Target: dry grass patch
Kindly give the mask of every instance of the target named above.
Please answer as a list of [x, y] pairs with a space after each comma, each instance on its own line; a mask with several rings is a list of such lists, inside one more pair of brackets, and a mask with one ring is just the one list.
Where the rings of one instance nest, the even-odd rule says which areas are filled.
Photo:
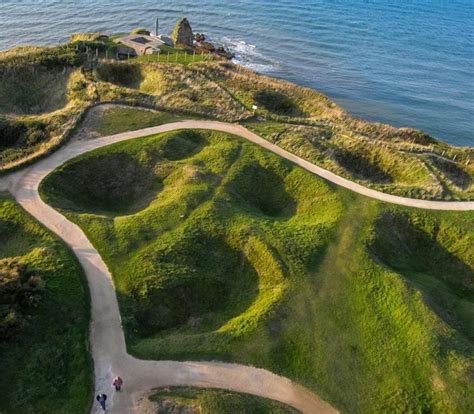
[[325, 96], [315, 90], [301, 87], [285, 81], [260, 75], [242, 67], [226, 62], [214, 62], [205, 64], [201, 63], [194, 65], [205, 75], [219, 84], [230, 93], [249, 110], [255, 105], [260, 106], [256, 113], [278, 119], [300, 119], [308, 121], [316, 121], [341, 118], [344, 114], [343, 110]]

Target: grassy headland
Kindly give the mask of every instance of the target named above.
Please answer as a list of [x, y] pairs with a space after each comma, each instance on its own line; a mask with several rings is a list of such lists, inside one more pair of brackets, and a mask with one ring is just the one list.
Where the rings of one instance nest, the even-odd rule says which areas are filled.
[[[114, 102], [165, 110], [182, 116], [203, 117], [232, 122], [241, 122], [264, 137], [292, 152], [347, 178], [385, 192], [418, 198], [453, 200], [472, 200], [474, 193], [474, 153], [473, 149], [452, 147], [415, 130], [365, 122], [352, 117], [322, 94], [287, 82], [262, 76], [228, 62], [211, 61], [180, 64], [184, 50], [178, 51], [178, 62], [168, 61], [166, 49], [161, 56], [144, 57], [124, 62], [102, 58], [106, 50], [117, 47], [112, 38], [100, 43], [94, 37], [77, 35], [68, 46], [53, 48], [22, 48], [0, 53], [0, 76], [5, 79], [0, 90], [0, 171], [16, 167], [54, 149], [66, 139], [87, 107], [102, 102]], [[116, 121], [126, 126], [126, 120]], [[130, 120], [131, 129], [137, 125]], [[92, 52], [98, 50], [99, 58]]]
[[55, 237], [43, 228], [12, 200], [0, 194], [0, 409], [1, 413], [86, 413], [90, 407], [92, 383], [92, 365], [88, 351], [89, 308], [88, 291], [82, 270], [71, 252]]
[[181, 131], [122, 143], [82, 155], [56, 170], [40, 185], [43, 198], [79, 225], [97, 248], [113, 273], [130, 352], [138, 357], [154, 359], [218, 359], [255, 365], [285, 375], [310, 388], [344, 412], [468, 412], [474, 409], [472, 374], [474, 350], [473, 336], [474, 213], [434, 213], [387, 206], [328, 185], [324, 181], [236, 137], [210, 131]]

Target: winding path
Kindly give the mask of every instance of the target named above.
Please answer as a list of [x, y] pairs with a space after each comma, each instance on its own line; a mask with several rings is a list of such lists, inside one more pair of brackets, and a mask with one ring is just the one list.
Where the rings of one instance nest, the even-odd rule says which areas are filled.
[[[240, 136], [289, 160], [307, 170], [337, 184], [361, 194], [383, 201], [413, 207], [443, 210], [474, 210], [474, 202], [442, 202], [408, 199], [378, 192], [349, 181], [304, 160], [261, 138], [239, 125], [210, 121], [184, 121], [91, 140], [77, 140], [65, 146], [50, 156], [23, 170], [0, 178], [0, 190], [9, 190], [23, 208], [60, 237], [71, 247], [85, 270], [91, 294], [92, 319], [90, 340], [95, 367], [95, 391], [105, 391], [109, 396], [110, 413], [151, 412], [143, 404], [143, 395], [151, 389], [162, 386], [180, 385], [219, 388], [248, 393], [280, 401], [306, 413], [337, 413], [335, 409], [305, 388], [289, 380], [262, 369], [242, 365], [217, 362], [187, 362], [138, 360], [127, 354], [116, 295], [111, 276], [103, 260], [79, 227], [74, 224], [41, 200], [38, 191], [39, 184], [47, 175], [65, 162], [83, 153], [124, 140], [181, 129], [213, 129]], [[111, 380], [116, 375], [121, 375], [125, 381], [124, 391], [118, 395], [111, 392]], [[97, 410], [94, 404], [93, 413]]]

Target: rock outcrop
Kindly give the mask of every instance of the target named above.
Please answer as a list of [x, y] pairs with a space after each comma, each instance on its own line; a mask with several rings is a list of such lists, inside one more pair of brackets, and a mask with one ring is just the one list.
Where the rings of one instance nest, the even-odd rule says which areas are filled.
[[177, 23], [171, 34], [171, 38], [175, 46], [180, 47], [192, 47], [194, 38], [193, 32], [189, 22], [186, 18], [181, 18]]

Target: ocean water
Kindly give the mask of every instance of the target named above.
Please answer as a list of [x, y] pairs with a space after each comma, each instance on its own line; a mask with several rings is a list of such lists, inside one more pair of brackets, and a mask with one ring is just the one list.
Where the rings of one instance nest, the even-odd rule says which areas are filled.
[[54, 44], [64, 41], [70, 33], [82, 31], [125, 32], [138, 26], [153, 29], [155, 16], [160, 17], [161, 32], [169, 32], [178, 17], [187, 15], [195, 31], [205, 33], [215, 41], [225, 44], [235, 52], [240, 63], [262, 73], [283, 78], [322, 91], [354, 115], [365, 119], [418, 128], [452, 144], [474, 146], [474, 6], [473, 0], [457, 1], [390, 1], [386, 0], [370, 1], [357, 0], [335, 1], [305, 0], [235, 0], [231, 1], [203, 0], [198, 1], [184, 0], [159, 1], [155, 0], [0, 0], [0, 50], [22, 44]]

